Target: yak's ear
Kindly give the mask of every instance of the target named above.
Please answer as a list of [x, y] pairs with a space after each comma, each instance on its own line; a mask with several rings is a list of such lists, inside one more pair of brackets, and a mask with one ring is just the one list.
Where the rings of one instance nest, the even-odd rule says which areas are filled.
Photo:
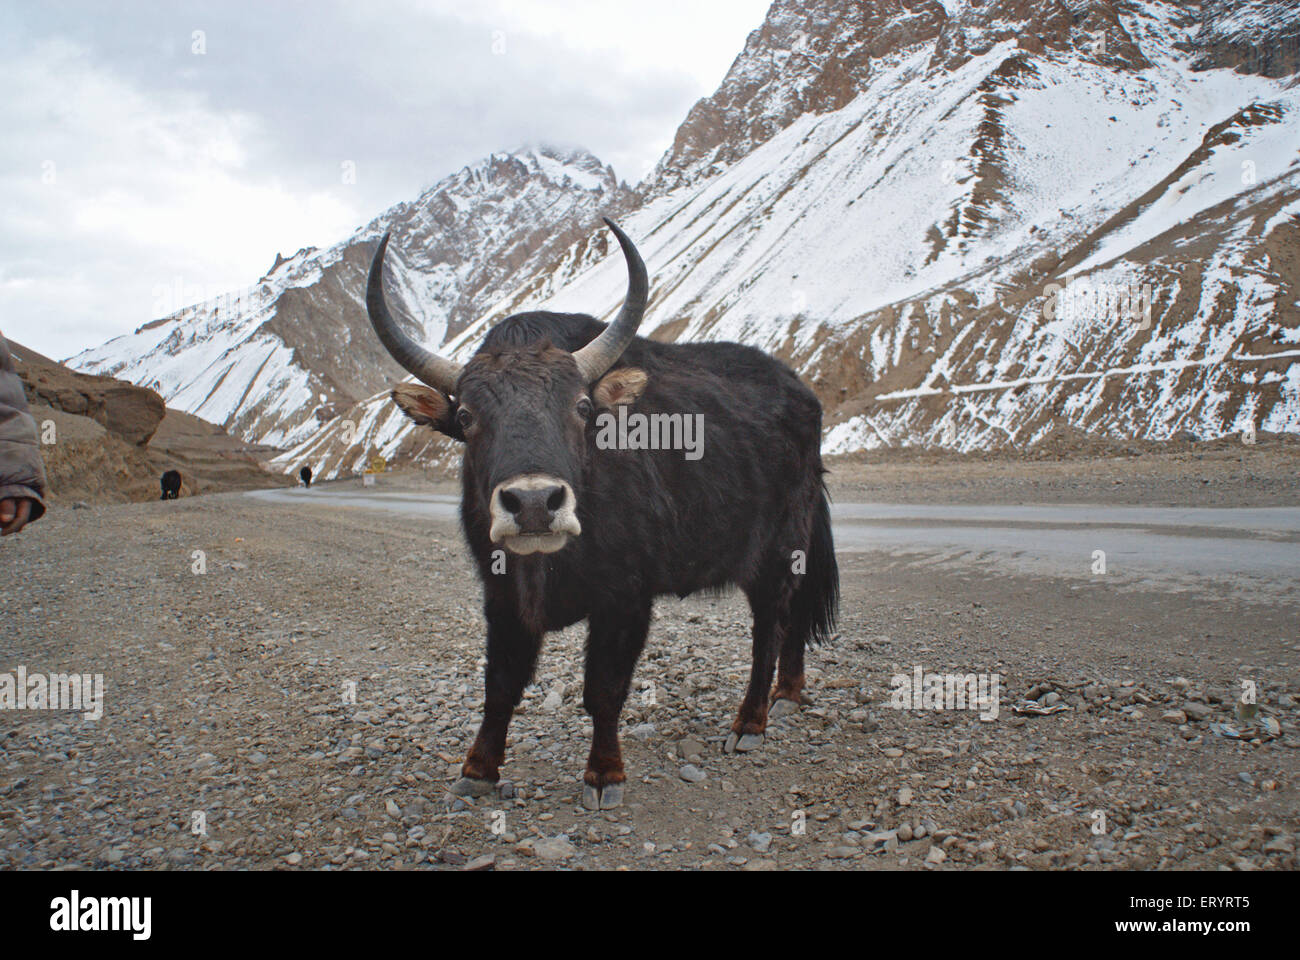
[[457, 440], [464, 440], [454, 416], [456, 407], [445, 394], [426, 386], [403, 382], [396, 385], [391, 392], [391, 397], [407, 416], [417, 424], [428, 426]]
[[628, 367], [615, 369], [602, 378], [592, 391], [593, 399], [596, 405], [603, 408], [612, 408], [633, 403], [643, 394], [648, 381], [648, 375], [641, 369]]

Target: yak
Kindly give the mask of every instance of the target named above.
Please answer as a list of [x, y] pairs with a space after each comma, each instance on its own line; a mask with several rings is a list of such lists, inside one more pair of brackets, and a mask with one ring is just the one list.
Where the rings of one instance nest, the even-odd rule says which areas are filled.
[[[390, 396], [412, 420], [463, 444], [460, 521], [482, 585], [486, 628], [485, 706], [481, 726], [451, 790], [458, 796], [485, 796], [499, 783], [509, 722], [532, 678], [544, 634], [587, 620], [583, 702], [594, 724], [581, 801], [589, 809], [610, 809], [623, 803], [626, 778], [618, 734], [619, 718], [647, 637], [655, 598], [740, 587], [753, 613], [749, 685], [723, 748], [727, 754], [760, 748], [769, 718], [795, 712], [804, 701], [804, 649], [830, 638], [838, 609], [839, 584], [820, 449], [822, 409], [818, 399], [787, 366], [757, 349], [733, 343], [658, 343], [636, 336], [650, 294], [646, 267], [634, 244], [616, 224], [606, 219], [627, 263], [628, 288], [620, 313], [608, 326], [585, 314], [528, 312], [511, 315], [489, 329], [476, 353], [462, 366], [428, 351], [405, 335], [388, 309], [383, 288], [383, 264], [392, 233], [380, 239], [368, 274], [367, 312], [381, 344], [422, 385], [402, 381]], [[614, 414], [689, 418], [700, 425], [699, 454], [620, 441], [608, 427]]]
[[181, 474], [177, 471], [172, 469], [163, 473], [160, 479], [161, 495], [160, 500], [173, 500], [178, 499], [182, 481]]
[[300, 479], [305, 488], [310, 488], [312, 480], [312, 470], [309, 466], [304, 465], [299, 472]]

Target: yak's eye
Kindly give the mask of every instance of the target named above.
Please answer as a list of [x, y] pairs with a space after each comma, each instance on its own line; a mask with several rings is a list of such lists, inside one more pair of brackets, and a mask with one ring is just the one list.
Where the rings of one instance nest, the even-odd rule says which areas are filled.
[[469, 430], [472, 426], [474, 422], [474, 415], [466, 408], [461, 405], [456, 414], [456, 423], [463, 432]]
[[579, 399], [577, 403], [576, 410], [578, 416], [584, 420], [589, 419], [593, 411], [593, 406], [592, 402], [589, 398], [584, 396]]

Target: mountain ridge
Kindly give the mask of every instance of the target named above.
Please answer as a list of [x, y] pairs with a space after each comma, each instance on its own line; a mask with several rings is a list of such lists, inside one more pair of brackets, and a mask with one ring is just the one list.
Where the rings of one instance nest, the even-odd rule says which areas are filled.
[[[1300, 367], [1282, 361], [1299, 341], [1293, 223], [1300, 210], [1300, 98], [1286, 54], [1259, 55], [1255, 43], [1296, 35], [1297, 3], [1204, 4], [1194, 11], [1164, 1], [890, 0], [870, 3], [776, 0], [714, 94], [693, 106], [668, 151], [635, 192], [608, 184], [599, 204], [575, 203], [550, 242], [535, 242], [524, 255], [489, 230], [474, 249], [490, 260], [460, 313], [430, 314], [448, 252], [420, 260], [418, 233], [395, 237], [389, 261], [391, 291], [414, 336], [463, 360], [491, 324], [520, 309], [576, 310], [607, 318], [622, 300], [623, 272], [597, 217], [613, 212], [638, 243], [652, 272], [652, 299], [643, 334], [660, 339], [736, 339], [769, 350], [797, 368], [827, 406], [827, 453], [922, 444], [967, 451], [1038, 442], [1064, 428], [1158, 440], [1190, 425], [1209, 437], [1254, 428], [1300, 430]], [[325, 475], [358, 468], [376, 451], [392, 459], [446, 460], [449, 448], [412, 429], [386, 399], [386, 380], [367, 398], [355, 388], [317, 420], [284, 434], [283, 467], [311, 458]], [[1046, 318], [1047, 287], [1081, 281], [1153, 289], [1150, 323], [1119, 323], [1109, 316]], [[378, 236], [378, 218], [356, 233], [356, 266], [338, 302], [359, 304], [367, 242]], [[1275, 344], [1277, 359], [1243, 359], [1261, 340]], [[373, 341], [361, 315], [348, 332]]]

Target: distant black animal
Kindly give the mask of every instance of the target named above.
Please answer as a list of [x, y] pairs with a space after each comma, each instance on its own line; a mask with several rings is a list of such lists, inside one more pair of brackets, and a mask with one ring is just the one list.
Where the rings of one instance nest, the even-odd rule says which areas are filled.
[[162, 492], [160, 500], [173, 500], [178, 498], [182, 480], [180, 473], [175, 470], [169, 470], [162, 474], [160, 483]]
[[[589, 810], [619, 806], [626, 777], [616, 728], [646, 638], [655, 597], [740, 586], [753, 612], [751, 677], [726, 745], [727, 753], [760, 747], [769, 717], [799, 710], [804, 682], [804, 646], [829, 638], [838, 610], [838, 576], [820, 454], [821, 406], [789, 368], [758, 350], [731, 343], [665, 344], [635, 337], [649, 297], [647, 271], [632, 241], [609, 220], [630, 272], [622, 312], [608, 327], [587, 315], [534, 312], [510, 316], [491, 329], [477, 352], [462, 368], [410, 341], [390, 314], [383, 293], [382, 268], [389, 235], [380, 240], [368, 277], [367, 306], [372, 325], [388, 352], [428, 387], [402, 382], [391, 396], [409, 417], [463, 443], [461, 518], [483, 584], [487, 631], [486, 697], [482, 724], [452, 791], [461, 795], [485, 795], [499, 778], [509, 721], [533, 672], [544, 633], [587, 619], [588, 627], [583, 704], [595, 725], [582, 798]], [[698, 450], [665, 449], [671, 442], [645, 442], [645, 423], [658, 441], [684, 439], [687, 422], [701, 425]]]
[[304, 466], [300, 469], [299, 476], [305, 487], [310, 488], [312, 480], [312, 469], [308, 466]]

